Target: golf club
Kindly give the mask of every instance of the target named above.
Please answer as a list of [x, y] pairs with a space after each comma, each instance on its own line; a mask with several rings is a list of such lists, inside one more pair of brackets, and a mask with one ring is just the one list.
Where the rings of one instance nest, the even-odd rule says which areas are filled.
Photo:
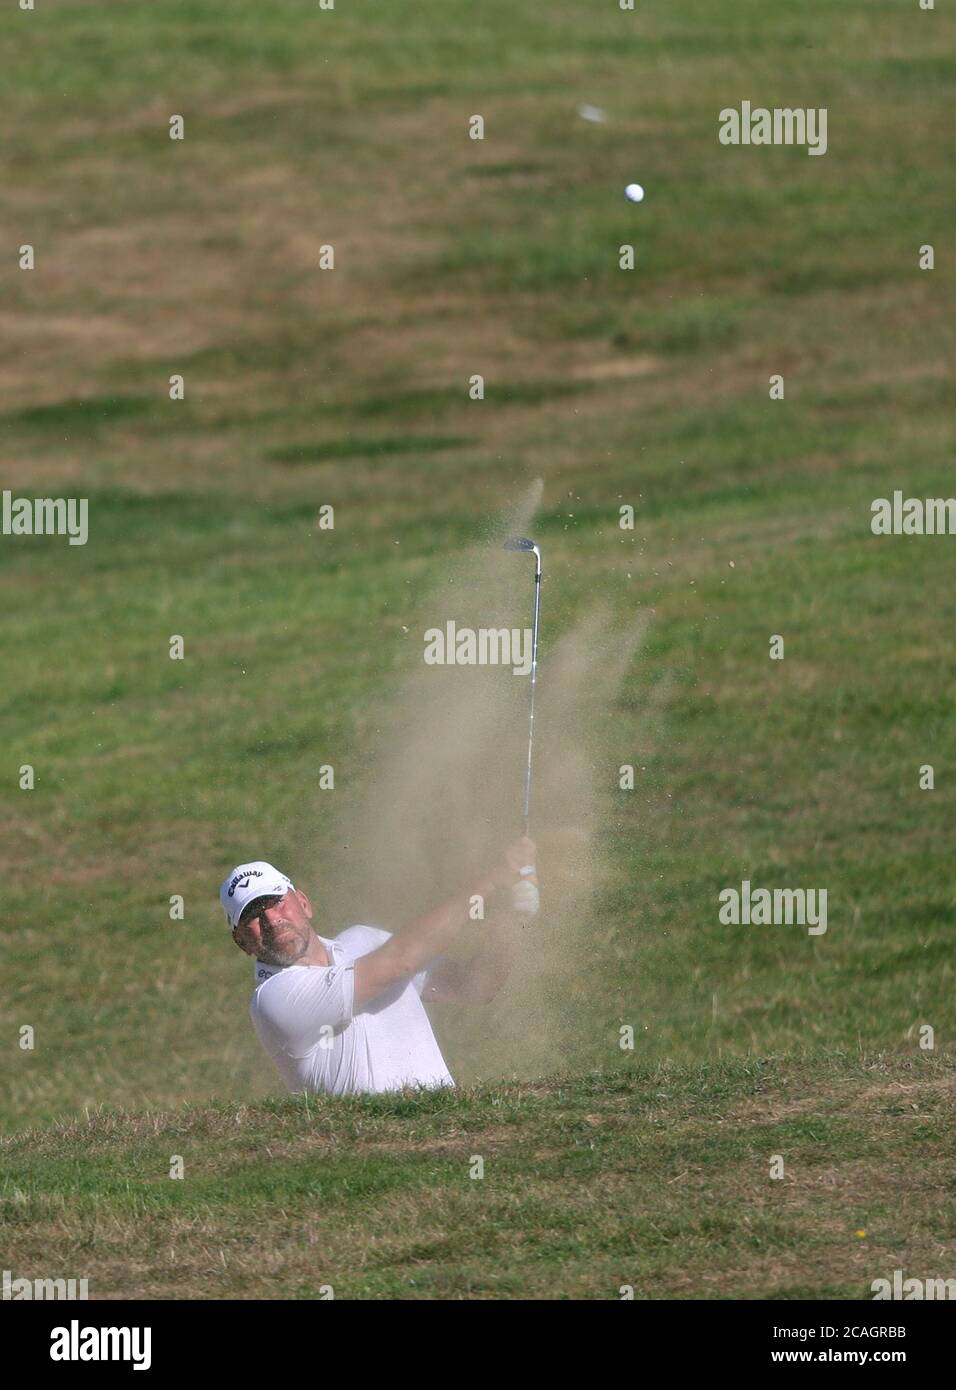
[[520, 551], [533, 553], [535, 557], [534, 592], [532, 630], [532, 653], [529, 690], [528, 717], [528, 749], [525, 775], [523, 813], [525, 836], [529, 833], [534, 725], [534, 711], [537, 653], [540, 606], [540, 591], [542, 571], [541, 552], [539, 546], [532, 540], [522, 537], [512, 537], [505, 541], [503, 548], [510, 551]]

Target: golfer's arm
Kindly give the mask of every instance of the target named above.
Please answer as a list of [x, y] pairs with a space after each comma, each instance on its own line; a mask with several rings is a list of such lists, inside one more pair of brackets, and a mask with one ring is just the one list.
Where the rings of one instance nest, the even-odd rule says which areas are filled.
[[472, 896], [479, 895], [487, 899], [496, 891], [496, 884], [490, 873], [427, 913], [407, 924], [379, 949], [355, 961], [353, 1009], [357, 1010], [396, 983], [417, 973], [431, 960], [447, 949], [470, 919], [469, 911]]
[[422, 996], [424, 1001], [450, 1003], [466, 1006], [478, 1006], [491, 1002], [504, 986], [514, 964], [515, 942], [523, 920], [509, 910], [498, 914], [482, 928], [482, 942], [474, 957], [468, 962], [439, 962], [430, 974]]

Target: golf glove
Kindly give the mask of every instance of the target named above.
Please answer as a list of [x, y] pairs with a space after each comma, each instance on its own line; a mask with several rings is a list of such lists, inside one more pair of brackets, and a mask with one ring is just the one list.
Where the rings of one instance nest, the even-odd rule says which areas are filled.
[[521, 870], [522, 876], [512, 887], [511, 893], [513, 910], [517, 913], [530, 918], [536, 915], [539, 909], [540, 902], [537, 881], [533, 876], [534, 872], [533, 868]]

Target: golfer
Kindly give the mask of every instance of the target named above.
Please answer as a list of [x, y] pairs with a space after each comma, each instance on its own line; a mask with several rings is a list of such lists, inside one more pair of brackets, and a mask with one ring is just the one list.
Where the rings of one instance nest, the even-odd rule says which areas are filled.
[[[290, 1091], [325, 1092], [336, 1095], [390, 1091], [407, 1085], [425, 1087], [455, 1085], [436, 1041], [424, 1004], [437, 1001], [468, 1005], [485, 1003], [496, 995], [510, 971], [515, 927], [538, 911], [538, 891], [534, 876], [535, 844], [525, 837], [513, 842], [497, 865], [426, 914], [408, 923], [396, 934], [366, 925], [352, 925], [334, 938], [320, 936], [312, 929], [312, 903], [285, 875], [263, 860], [238, 866], [221, 885], [220, 900], [237, 946], [256, 961], [251, 1014], [256, 1033]], [[467, 924], [481, 932], [481, 945], [466, 967], [440, 958]], [[470, 909], [476, 895], [491, 906], [488, 921], [472, 921]]]

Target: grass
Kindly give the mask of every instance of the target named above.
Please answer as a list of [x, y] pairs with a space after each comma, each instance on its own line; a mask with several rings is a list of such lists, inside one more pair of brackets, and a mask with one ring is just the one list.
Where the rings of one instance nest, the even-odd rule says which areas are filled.
[[[214, 1269], [219, 1291], [314, 1292], [315, 1239], [344, 1293], [608, 1297], [624, 1281], [642, 1292], [858, 1296], [870, 1277], [953, 1250], [936, 1166], [951, 1080], [956, 621], [950, 538], [871, 537], [873, 497], [952, 493], [953, 220], [944, 125], [953, 18], [884, 0], [814, 1], [773, 14], [761, 0], [653, 1], [632, 13], [556, 0], [545, 8], [392, 0], [323, 12], [306, 0], [114, 3], [19, 13], [0, 35], [5, 94], [3, 245], [34, 245], [36, 270], [1, 267], [4, 484], [16, 494], [89, 498], [90, 542], [0, 537], [0, 631], [8, 663], [0, 702], [1, 802], [10, 898], [28, 909], [3, 921], [0, 1121], [9, 1141], [4, 1210], [20, 1261], [84, 1250], [102, 1291], [190, 1292]], [[246, 961], [224, 949], [214, 890], [245, 844], [308, 878], [336, 841], [335, 815], [312, 797], [315, 765], [330, 760], [356, 778], [407, 658], [404, 615], [443, 576], [446, 559], [537, 475], [546, 486], [539, 528], [550, 561], [549, 640], [599, 598], [623, 625], [643, 611], [650, 635], [596, 744], [612, 869], [582, 931], [593, 947], [558, 986], [569, 1025], [541, 1086], [508, 1084], [441, 1025], [454, 1072], [484, 1088], [418, 1103], [275, 1104], [276, 1080], [248, 1031]], [[716, 893], [743, 880], [828, 888], [828, 934], [720, 928]], [[829, 108], [829, 153], [719, 146], [716, 114], [742, 100]], [[754, 1079], [820, 1122], [816, 1139], [740, 1112]], [[868, 1067], [936, 1107], [925, 1121], [868, 1101]], [[775, 1141], [832, 1183], [765, 1183], [765, 1152]], [[461, 1177], [472, 1131], [503, 1164], [479, 1187]], [[180, 1125], [196, 1133], [183, 1185], [162, 1178]], [[871, 1265], [849, 1228], [868, 1221], [867, 1192], [886, 1242]], [[272, 1191], [268, 1234], [242, 1214]], [[610, 1207], [599, 1216], [589, 1195], [607, 1168]], [[608, 110], [603, 126], [575, 117], [581, 100]], [[659, 1067], [675, 1080], [668, 1101], [651, 1101]], [[638, 211], [620, 193], [634, 177], [649, 191]], [[620, 1025], [636, 1027], [638, 1055], [618, 1051]], [[622, 762], [639, 768], [634, 792], [616, 789]], [[242, 1188], [222, 1158], [242, 1146]], [[936, 270], [917, 269], [922, 244], [936, 245]], [[935, 1027], [936, 1053], [919, 1051], [921, 1024]], [[617, 527], [620, 504], [635, 505], [636, 530]], [[767, 659], [773, 633], [786, 637], [785, 661]], [[319, 246], [332, 243], [336, 270], [318, 270]], [[335, 505], [335, 531], [317, 528], [321, 505]], [[485, 117], [485, 141], [467, 139], [473, 113]], [[171, 635], [185, 637], [185, 662], [169, 661]], [[170, 375], [184, 375], [185, 400], [169, 400]], [[187, 139], [166, 138], [177, 112]], [[767, 398], [779, 371], [786, 400]]]
[[[3, 1142], [0, 1154], [9, 1176], [0, 1190], [7, 1264], [16, 1272], [42, 1268], [88, 1279], [93, 1298], [319, 1298], [444, 1298], [618, 1299], [629, 1286], [635, 1298], [868, 1298], [873, 1279], [891, 1277], [894, 1268], [930, 1272], [954, 1245], [949, 1142], [955, 1079], [950, 1061], [925, 1054], [919, 1061], [853, 1056], [724, 1061], [700, 1067], [640, 1065], [538, 1082], [335, 1101], [316, 1097], [127, 1114], [105, 1111]], [[783, 1159], [782, 1177], [771, 1177], [771, 1164]]]

